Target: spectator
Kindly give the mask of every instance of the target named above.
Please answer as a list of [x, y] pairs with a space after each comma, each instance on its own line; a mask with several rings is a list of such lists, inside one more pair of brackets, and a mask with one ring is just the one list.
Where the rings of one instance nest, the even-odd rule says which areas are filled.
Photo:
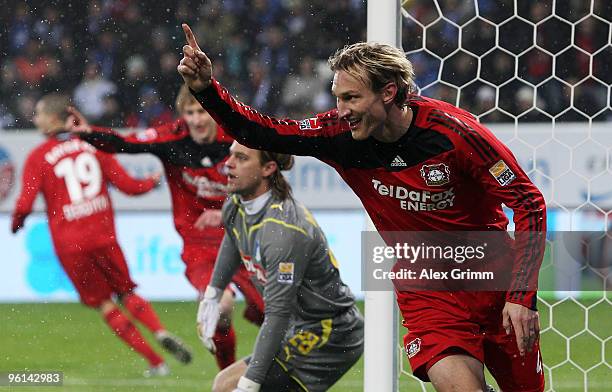
[[31, 26], [30, 7], [24, 2], [19, 2], [16, 7], [14, 16], [11, 27], [9, 30], [9, 46], [12, 52], [15, 53], [25, 48], [31, 37]]
[[99, 66], [94, 63], [88, 63], [85, 68], [84, 76], [82, 82], [76, 88], [74, 92], [74, 98], [75, 104], [80, 111], [92, 121], [97, 121], [104, 113], [104, 107], [103, 98], [116, 92], [118, 87], [112, 82], [101, 77]]
[[32, 93], [25, 93], [17, 96], [17, 116], [15, 124], [15, 128], [26, 129], [30, 129], [35, 127], [32, 120], [37, 99]]
[[115, 36], [115, 34], [111, 31], [106, 30], [97, 35], [97, 47], [91, 51], [88, 57], [91, 61], [95, 62], [100, 70], [101, 77], [109, 80], [113, 80], [118, 76], [117, 67], [120, 59], [118, 59], [118, 41]]
[[58, 55], [59, 61], [62, 69], [71, 70], [71, 72], [63, 72], [62, 77], [65, 84], [64, 86], [64, 90], [73, 90], [79, 82], [83, 69], [82, 65], [83, 61], [80, 55], [75, 48], [75, 42], [71, 36], [64, 36], [60, 45]]
[[140, 102], [138, 106], [138, 110], [129, 114], [125, 122], [126, 127], [133, 128], [144, 128], [157, 127], [161, 125], [169, 123], [173, 121], [173, 113], [162, 103], [156, 90], [150, 87], [146, 87], [142, 89], [140, 96]]
[[36, 21], [33, 28], [34, 31], [39, 40], [44, 43], [45, 46], [49, 45], [55, 48], [59, 47], [65, 34], [65, 28], [60, 19], [60, 14], [55, 6], [46, 6], [44, 9], [42, 18]]
[[125, 63], [125, 77], [122, 82], [120, 93], [120, 100], [126, 111], [131, 111], [135, 109], [138, 104], [141, 90], [142, 92], [145, 87], [152, 87], [151, 83], [153, 80], [148, 80], [147, 64], [145, 58], [140, 55], [134, 55], [129, 57]]
[[27, 44], [23, 53], [15, 58], [15, 63], [19, 77], [26, 84], [31, 87], [35, 87], [43, 78], [47, 71], [48, 64], [50, 60], [47, 56], [42, 53], [40, 49], [40, 45], [38, 41], [34, 39], [30, 39]]
[[162, 56], [158, 59], [159, 67], [159, 71], [154, 79], [156, 85], [161, 99], [165, 106], [170, 107], [174, 107], [175, 98], [177, 87], [182, 84], [181, 78], [176, 71], [176, 65], [179, 60], [177, 54], [171, 51], [167, 51], [161, 55]]
[[107, 95], [102, 100], [104, 109], [102, 115], [98, 121], [99, 125], [111, 128], [119, 128], [124, 126], [123, 121], [123, 116], [120, 109], [120, 105], [115, 95]]
[[0, 104], [0, 130], [6, 130], [4, 129], [14, 128], [16, 125], [16, 119], [15, 117], [4, 104]]
[[313, 106], [317, 96], [322, 93], [323, 87], [320, 79], [315, 73], [315, 66], [314, 59], [310, 56], [304, 57], [299, 65], [299, 73], [288, 77], [283, 89], [282, 98], [286, 110], [292, 114], [287, 117], [297, 118], [304, 117], [308, 114], [315, 111]]
[[248, 63], [248, 70], [251, 83], [250, 81], [245, 87], [245, 97], [244, 101], [251, 102], [255, 108], [263, 112], [274, 110], [273, 97], [271, 97], [272, 89], [272, 82], [267, 65], [255, 59], [251, 59]]

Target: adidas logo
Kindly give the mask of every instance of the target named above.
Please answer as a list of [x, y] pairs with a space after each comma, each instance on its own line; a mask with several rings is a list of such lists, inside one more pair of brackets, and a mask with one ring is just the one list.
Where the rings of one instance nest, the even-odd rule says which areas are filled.
[[395, 157], [390, 166], [393, 167], [406, 167], [407, 165], [402, 158], [399, 155]]

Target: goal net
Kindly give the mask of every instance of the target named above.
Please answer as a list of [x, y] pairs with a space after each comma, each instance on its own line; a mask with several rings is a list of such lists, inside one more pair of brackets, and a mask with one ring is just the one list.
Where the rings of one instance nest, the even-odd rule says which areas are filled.
[[[612, 225], [612, 95], [612, 4], [607, 0], [396, 0], [374, 1], [368, 3], [368, 39], [400, 45], [414, 65], [420, 94], [449, 102], [470, 111], [508, 145], [530, 177], [543, 192], [548, 206], [549, 231], [607, 231]], [[538, 303], [541, 319], [541, 343], [547, 391], [611, 391], [612, 326], [612, 296], [606, 292], [606, 282], [611, 281], [608, 271], [572, 271], [584, 275], [600, 274], [596, 284], [586, 287], [583, 281], [567, 283], [554, 268], [546, 266], [546, 257], [540, 274], [553, 282], [548, 286], [557, 288], [540, 292]], [[405, 329], [382, 326], [380, 305], [393, 306], [397, 323], [397, 310], [385, 296], [366, 301], [366, 342], [370, 337], [367, 328], [370, 308], [376, 316], [376, 325], [394, 341], [393, 383], [385, 379], [390, 376], [372, 360], [368, 363], [368, 348], [366, 344], [365, 391], [378, 390], [373, 385], [392, 385], [392, 389], [434, 391], [432, 387], [413, 377], [401, 342]], [[611, 243], [602, 257], [612, 257]], [[548, 242], [547, 253], [555, 251], [553, 243]], [[487, 374], [487, 382], [496, 386], [491, 376]], [[384, 7], [395, 7], [397, 14]], [[380, 32], [393, 27], [395, 32]]]

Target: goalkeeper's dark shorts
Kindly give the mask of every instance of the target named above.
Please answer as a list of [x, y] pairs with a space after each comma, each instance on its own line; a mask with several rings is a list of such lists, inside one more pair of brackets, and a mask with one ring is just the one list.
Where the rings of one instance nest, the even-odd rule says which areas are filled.
[[520, 355], [514, 332], [507, 336], [502, 323], [502, 311], [505, 304], [505, 292], [404, 292], [398, 293], [398, 303], [404, 319], [403, 324], [409, 331], [404, 337], [404, 347], [415, 376], [424, 381], [430, 381], [427, 373], [432, 366], [449, 355], [468, 355], [477, 359], [487, 367], [504, 392], [538, 392], [544, 390], [544, 378], [542, 360], [538, 343], [535, 344], [531, 352], [526, 352], [524, 357]]
[[[308, 391], [312, 392], [327, 391], [356, 363], [363, 353], [363, 319], [357, 308], [354, 307], [341, 315], [330, 319], [322, 320], [318, 323], [297, 324], [288, 335], [267, 374], [261, 388], [261, 392], [297, 392]], [[248, 363], [252, 357], [248, 357], [244, 360]]]

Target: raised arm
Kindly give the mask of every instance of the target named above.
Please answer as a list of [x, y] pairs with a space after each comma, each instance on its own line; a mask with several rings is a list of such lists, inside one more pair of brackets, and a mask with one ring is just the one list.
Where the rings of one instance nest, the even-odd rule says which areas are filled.
[[177, 69], [194, 96], [219, 124], [240, 143], [253, 148], [283, 153], [314, 156], [327, 161], [333, 161], [338, 152], [338, 146], [344, 143], [334, 143], [342, 137], [341, 132], [348, 129], [348, 123], [339, 120], [335, 110], [303, 120], [279, 119], [264, 115], [236, 100], [212, 77], [212, 62], [200, 48], [191, 30], [187, 25], [183, 23], [183, 27], [188, 44], [183, 47], [183, 57]]
[[70, 114], [66, 122], [65, 128], [70, 131], [77, 134], [80, 138], [95, 146], [99, 150], [109, 153], [126, 153], [130, 154], [143, 153], [149, 153], [160, 156], [165, 150], [163, 145], [176, 139], [168, 136], [172, 127], [176, 126], [174, 123], [155, 128], [150, 128], [146, 130], [134, 133], [125, 134], [121, 134], [109, 128], [99, 127], [89, 124], [86, 118], [74, 107], [70, 107], [68, 110]]

